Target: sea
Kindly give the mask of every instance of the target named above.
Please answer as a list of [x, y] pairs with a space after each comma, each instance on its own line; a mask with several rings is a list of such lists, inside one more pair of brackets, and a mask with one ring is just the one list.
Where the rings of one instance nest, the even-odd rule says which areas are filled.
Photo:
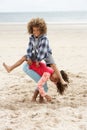
[[0, 12], [0, 23], [27, 23], [31, 18], [35, 18], [37, 17], [42, 18], [48, 23], [54, 24], [55, 23], [83, 23], [81, 24], [87, 23], [87, 11], [69, 11], [71, 12], [67, 11], [61, 11], [63, 12], [58, 11], [60, 12]]

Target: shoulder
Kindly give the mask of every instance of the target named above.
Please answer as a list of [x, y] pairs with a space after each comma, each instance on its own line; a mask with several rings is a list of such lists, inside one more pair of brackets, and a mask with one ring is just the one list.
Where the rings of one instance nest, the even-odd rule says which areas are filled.
[[28, 37], [30, 38], [28, 39], [33, 40], [34, 38], [34, 36], [32, 35]]
[[42, 40], [48, 40], [47, 35], [43, 35], [39, 38]]

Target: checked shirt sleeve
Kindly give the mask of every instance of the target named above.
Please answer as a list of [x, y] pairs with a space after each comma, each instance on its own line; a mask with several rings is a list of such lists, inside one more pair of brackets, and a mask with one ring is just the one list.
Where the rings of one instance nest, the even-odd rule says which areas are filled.
[[47, 38], [45, 38], [41, 40], [40, 46], [38, 50], [37, 59], [37, 61], [40, 61], [47, 57], [49, 52], [49, 42]]
[[33, 48], [31, 40], [30, 40], [28, 45], [27, 54], [27, 59], [30, 59], [32, 55], [32, 52]]

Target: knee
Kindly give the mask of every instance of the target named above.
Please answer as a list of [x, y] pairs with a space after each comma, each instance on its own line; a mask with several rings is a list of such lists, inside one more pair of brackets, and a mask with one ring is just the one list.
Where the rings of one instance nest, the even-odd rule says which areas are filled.
[[54, 69], [55, 67], [56, 69], [56, 64], [51, 64], [50, 67]]

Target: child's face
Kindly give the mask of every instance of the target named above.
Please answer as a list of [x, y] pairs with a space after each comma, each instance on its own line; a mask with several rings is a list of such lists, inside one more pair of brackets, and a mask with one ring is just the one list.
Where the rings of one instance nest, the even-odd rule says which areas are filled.
[[56, 73], [53, 73], [50, 78], [50, 80], [56, 84], [57, 83], [59, 79]]
[[33, 27], [33, 34], [35, 37], [39, 37], [41, 33], [40, 32], [40, 28], [38, 27]]

